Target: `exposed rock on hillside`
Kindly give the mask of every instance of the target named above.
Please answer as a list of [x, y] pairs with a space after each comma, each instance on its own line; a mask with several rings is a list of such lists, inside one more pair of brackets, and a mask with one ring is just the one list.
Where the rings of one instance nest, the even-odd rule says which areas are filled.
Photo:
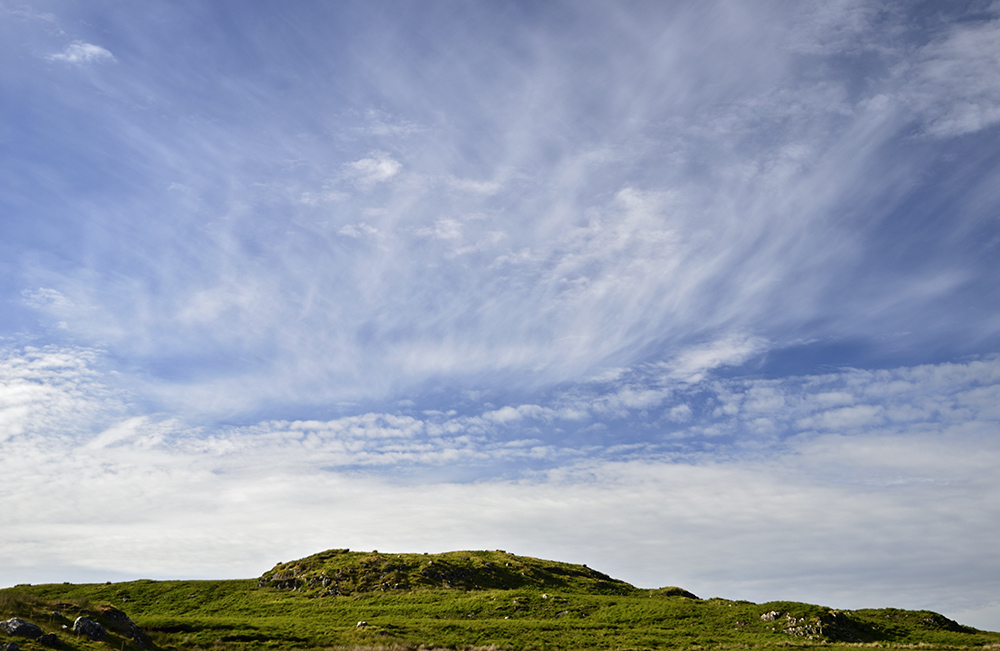
[[771, 611], [761, 616], [761, 621], [771, 621], [780, 622], [783, 632], [792, 635], [809, 639], [825, 638], [830, 641], [865, 642], [873, 639], [873, 632], [870, 627], [851, 618], [846, 614], [839, 611], [831, 610], [826, 613], [815, 617], [796, 617], [791, 614]]
[[[98, 642], [108, 641], [110, 632], [133, 641], [143, 648], [148, 649], [153, 648], [152, 640], [124, 612], [110, 605], [102, 605], [93, 610], [77, 609], [80, 614], [70, 626], [67, 618], [58, 610], [52, 610], [46, 621], [50, 626], [62, 626], [63, 630], [71, 631], [75, 636]], [[52, 648], [60, 648], [65, 645], [55, 633], [45, 633], [41, 627], [29, 621], [15, 617], [0, 622], [0, 630], [8, 635], [29, 638], [44, 646]], [[49, 607], [73, 610], [74, 606], [67, 602], [50, 602]], [[18, 645], [12, 642], [0, 645], [0, 651], [18, 651]]]
[[72, 630], [75, 634], [85, 636], [94, 641], [104, 641], [107, 637], [107, 631], [98, 623], [90, 619], [80, 616], [75, 621]]
[[19, 618], [15, 617], [4, 621], [0, 621], [0, 628], [9, 635], [29, 638], [34, 639], [42, 635], [42, 631], [40, 627], [35, 624]]
[[151, 641], [148, 635], [144, 632], [122, 611], [116, 608], [109, 606], [100, 609], [100, 614], [108, 628], [115, 633], [123, 637], [129, 638], [144, 648], [151, 648]]

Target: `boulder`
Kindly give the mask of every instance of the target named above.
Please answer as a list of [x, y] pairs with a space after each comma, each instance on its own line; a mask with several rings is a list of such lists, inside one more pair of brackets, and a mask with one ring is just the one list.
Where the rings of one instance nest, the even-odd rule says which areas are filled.
[[107, 632], [99, 623], [81, 616], [75, 620], [72, 630], [77, 636], [82, 635], [87, 637], [93, 641], [104, 641], [107, 637]]
[[38, 637], [37, 641], [44, 646], [52, 648], [59, 648], [62, 644], [60, 639], [53, 633], [45, 634]]
[[102, 609], [100, 613], [106, 622], [110, 630], [124, 637], [131, 639], [143, 648], [149, 648], [151, 645], [151, 641], [148, 635], [144, 632], [129, 618], [125, 612], [113, 607], [107, 607]]
[[12, 641], [2, 645], [0, 645], [0, 651], [19, 651], [19, 647], [18, 647], [17, 643]]
[[16, 617], [0, 622], [0, 630], [5, 631], [8, 635], [24, 637], [34, 639], [42, 635], [42, 630], [37, 625], [22, 619]]

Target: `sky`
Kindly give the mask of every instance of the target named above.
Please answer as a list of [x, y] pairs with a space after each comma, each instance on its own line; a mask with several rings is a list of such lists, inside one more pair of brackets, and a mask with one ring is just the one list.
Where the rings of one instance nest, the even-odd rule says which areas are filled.
[[283, 562], [331, 548], [409, 552], [490, 549], [589, 565], [641, 587], [680, 586], [702, 597], [803, 601], [837, 608], [890, 607], [936, 610], [965, 624], [1000, 632], [1000, 214], [1000, 2], [823, 1], [321, 2], [0, 0], [0, 585], [168, 578], [249, 578]]

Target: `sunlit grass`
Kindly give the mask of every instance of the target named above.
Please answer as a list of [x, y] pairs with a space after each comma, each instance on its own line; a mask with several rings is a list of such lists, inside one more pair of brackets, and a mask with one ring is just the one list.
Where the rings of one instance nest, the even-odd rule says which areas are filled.
[[[501, 552], [459, 552], [437, 555], [387, 555], [334, 551], [277, 566], [259, 579], [220, 581], [136, 581], [111, 584], [22, 586], [0, 591], [0, 618], [22, 617], [59, 636], [67, 649], [113, 649], [141, 651], [136, 642], [116, 633], [100, 644], [74, 636], [65, 629], [80, 614], [100, 621], [106, 607], [120, 608], [150, 636], [154, 646], [165, 651], [259, 651], [286, 649], [361, 651], [433, 651], [438, 648], [477, 651], [699, 649], [859, 648], [871, 646], [939, 649], [1000, 648], [1000, 635], [963, 627], [935, 613], [892, 609], [837, 612], [820, 606], [790, 602], [754, 603], [721, 599], [699, 599], [681, 589], [640, 590], [585, 567], [514, 556]], [[39, 642], [17, 639], [22, 650], [43, 649]]]

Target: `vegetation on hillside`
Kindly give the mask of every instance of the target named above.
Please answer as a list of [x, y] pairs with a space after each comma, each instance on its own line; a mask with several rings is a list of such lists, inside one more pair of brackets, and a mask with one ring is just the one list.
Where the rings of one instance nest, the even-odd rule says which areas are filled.
[[[679, 588], [640, 589], [583, 566], [516, 556], [502, 551], [475, 551], [438, 554], [386, 554], [332, 550], [292, 562], [280, 563], [257, 579], [208, 581], [140, 581], [84, 585], [56, 584], [0, 589], [0, 620], [19, 617], [56, 636], [59, 647], [67, 650], [176, 651], [248, 651], [288, 649], [392, 649], [398, 651], [439, 648], [512, 650], [771, 649], [794, 647], [850, 648], [865, 646], [935, 649], [1000, 649], [1000, 633], [977, 631], [932, 612], [889, 609], [845, 611], [792, 602], [755, 603], [720, 599], [701, 599]], [[76, 617], [86, 617], [103, 625], [109, 634], [102, 643], [71, 633]], [[0, 634], [0, 647], [13, 640], [22, 651], [42, 651], [44, 641]], [[143, 634], [130, 630], [124, 621], [135, 622]]]
[[516, 556], [503, 551], [467, 551], [436, 554], [380, 554], [376, 552], [354, 552], [344, 549], [334, 549], [296, 561], [278, 564], [261, 578], [258, 585], [301, 591], [314, 596], [345, 596], [357, 593], [438, 589], [483, 590], [506, 590], [522, 588], [539, 588], [591, 594], [631, 594], [637, 589], [625, 582], [610, 577], [586, 566]]

